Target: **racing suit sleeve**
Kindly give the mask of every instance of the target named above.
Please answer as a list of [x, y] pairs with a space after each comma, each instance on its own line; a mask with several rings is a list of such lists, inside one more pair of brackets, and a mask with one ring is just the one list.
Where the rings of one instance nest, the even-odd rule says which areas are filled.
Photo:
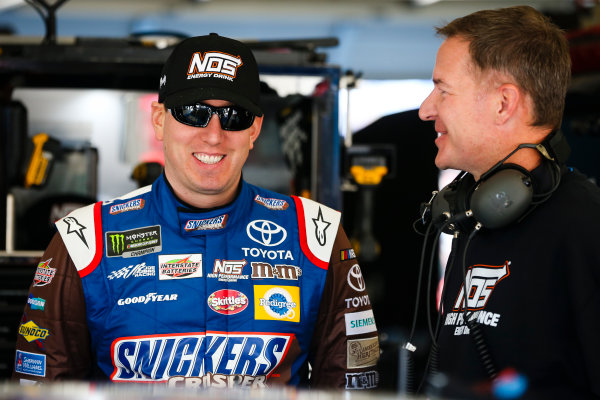
[[377, 387], [378, 377], [376, 366], [379, 356], [379, 347], [378, 334], [370, 301], [356, 256], [341, 225], [339, 225], [330, 260], [310, 352], [311, 373], [310, 377], [311, 387], [324, 388], [369, 389]]
[[38, 265], [29, 293], [17, 335], [15, 361], [12, 380], [35, 381], [75, 380], [89, 378], [92, 370], [92, 359], [89, 333], [86, 321], [85, 303], [81, 280], [60, 236], [57, 232], [51, 241]]

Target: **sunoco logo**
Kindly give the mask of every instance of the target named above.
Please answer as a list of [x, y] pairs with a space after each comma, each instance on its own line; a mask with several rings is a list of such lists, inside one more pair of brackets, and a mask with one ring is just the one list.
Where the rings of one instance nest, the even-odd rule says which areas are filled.
[[161, 228], [159, 224], [154, 226], [144, 227], [126, 231], [114, 232], [106, 232], [106, 249], [108, 257], [134, 257], [141, 256], [146, 254], [158, 252], [162, 250], [161, 239]]
[[43, 328], [39, 327], [36, 323], [32, 321], [28, 321], [28, 322], [21, 324], [18, 331], [28, 342], [39, 340], [45, 340], [50, 334], [48, 329]]
[[247, 225], [247, 234], [250, 239], [265, 246], [271, 247], [276, 246], [284, 242], [287, 236], [286, 230], [282, 227], [271, 221], [265, 220], [254, 220]]

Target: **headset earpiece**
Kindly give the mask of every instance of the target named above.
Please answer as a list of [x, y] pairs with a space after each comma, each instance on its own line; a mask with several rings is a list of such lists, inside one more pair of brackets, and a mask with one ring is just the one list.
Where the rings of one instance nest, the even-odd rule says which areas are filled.
[[[480, 177], [479, 181], [475, 182], [473, 176], [463, 171], [449, 184], [438, 192], [425, 206], [431, 213], [431, 220], [440, 228], [444, 223], [444, 232], [447, 233], [464, 228], [468, 230], [474, 226], [475, 221], [487, 228], [499, 228], [504, 227], [518, 220], [534, 207], [548, 199], [558, 186], [561, 179], [560, 167], [569, 156], [570, 150], [568, 143], [560, 131], [553, 131], [540, 144], [524, 143], [519, 145], [514, 150], [484, 173]], [[538, 150], [543, 157], [543, 162], [551, 162], [553, 167], [552, 188], [543, 194], [538, 193], [534, 202], [532, 177], [528, 171], [517, 164], [504, 164], [513, 154], [523, 148], [532, 148]], [[465, 225], [465, 219], [470, 219], [470, 226]]]
[[470, 197], [470, 208], [476, 221], [480, 222], [485, 228], [500, 228], [508, 225], [516, 221], [528, 210], [532, 203], [533, 193], [533, 188], [531, 176], [525, 169], [513, 164], [504, 164], [499, 170], [478, 184]]

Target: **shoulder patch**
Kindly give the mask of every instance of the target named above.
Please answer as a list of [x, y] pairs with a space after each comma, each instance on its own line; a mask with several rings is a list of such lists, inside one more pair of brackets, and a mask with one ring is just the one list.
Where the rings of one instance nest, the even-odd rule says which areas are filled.
[[307, 257], [320, 268], [327, 269], [330, 261], [331, 253], [341, 217], [341, 213], [333, 209], [312, 200], [296, 196], [292, 196], [297, 209], [301, 248]]
[[86, 206], [76, 210], [56, 222], [56, 226], [71, 257], [81, 277], [83, 277], [90, 273], [98, 264], [102, 255], [102, 243], [101, 220], [100, 211], [102, 203], [98, 202], [97, 203]]

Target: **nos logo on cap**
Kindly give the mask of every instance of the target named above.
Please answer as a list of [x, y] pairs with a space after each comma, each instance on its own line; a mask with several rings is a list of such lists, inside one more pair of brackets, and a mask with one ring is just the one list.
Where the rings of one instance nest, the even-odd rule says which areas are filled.
[[223, 74], [235, 78], [237, 72], [237, 68], [243, 64], [241, 58], [242, 57], [235, 57], [226, 53], [216, 52], [206, 52], [204, 53], [196, 52], [192, 57], [188, 71], [188, 75], [191, 75], [207, 73], [214, 73]]

